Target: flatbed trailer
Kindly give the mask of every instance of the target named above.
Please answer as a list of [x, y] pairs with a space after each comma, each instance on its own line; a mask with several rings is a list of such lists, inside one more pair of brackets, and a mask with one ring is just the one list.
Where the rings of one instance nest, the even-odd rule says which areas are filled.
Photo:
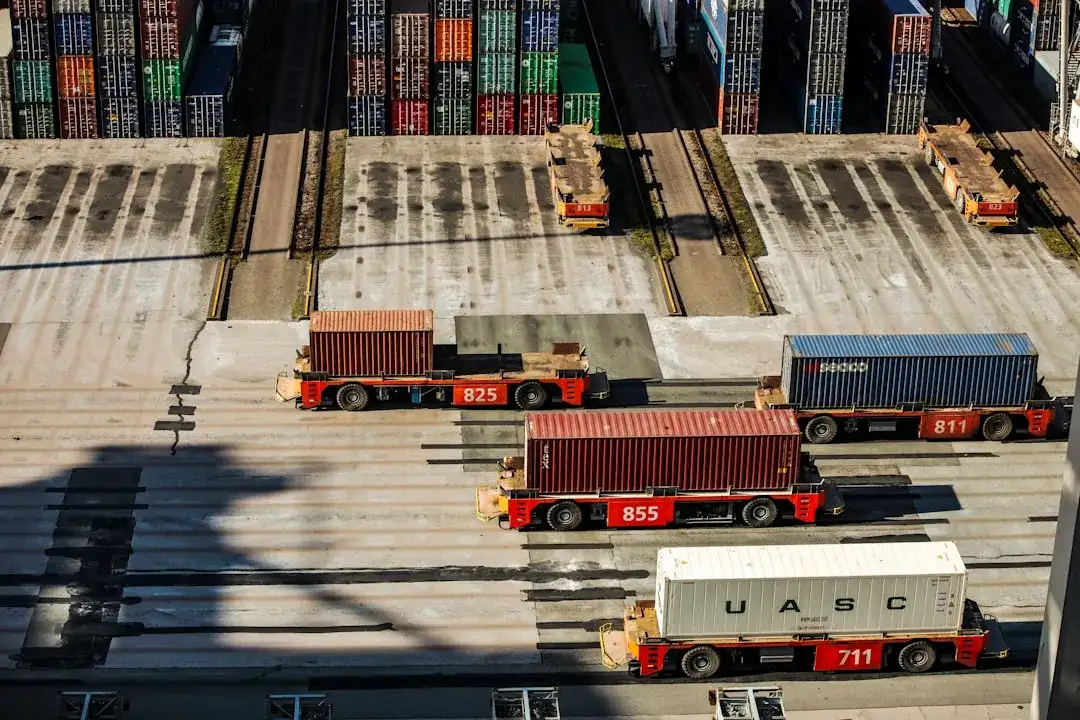
[[1019, 192], [1016, 187], [1007, 185], [1001, 178], [1001, 171], [993, 167], [993, 156], [979, 148], [970, 131], [971, 127], [968, 121], [958, 119], [955, 125], [932, 125], [922, 120], [918, 134], [918, 147], [923, 152], [925, 162], [939, 172], [947, 195], [967, 223], [992, 227], [1015, 226], [1018, 222]]
[[548, 165], [552, 196], [559, 222], [562, 226], [580, 230], [607, 228], [609, 224], [609, 189], [604, 176], [599, 138], [592, 133], [593, 124], [591, 119], [580, 125], [551, 125], [546, 129], [545, 138], [548, 154]]

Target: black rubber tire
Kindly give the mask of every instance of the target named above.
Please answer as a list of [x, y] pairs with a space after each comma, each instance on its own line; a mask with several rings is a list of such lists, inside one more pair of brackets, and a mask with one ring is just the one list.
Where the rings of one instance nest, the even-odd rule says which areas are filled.
[[370, 398], [370, 394], [364, 386], [355, 383], [341, 386], [336, 393], [336, 402], [339, 408], [348, 411], [359, 411], [363, 410], [368, 406]]
[[519, 409], [530, 411], [542, 409], [547, 403], [549, 399], [549, 393], [543, 385], [537, 382], [526, 382], [516, 388], [514, 394], [515, 403]]
[[1014, 428], [1014, 424], [1012, 418], [1008, 415], [1004, 413], [996, 413], [986, 417], [983, 421], [982, 426], [982, 434], [985, 439], [989, 441], [1002, 441], [1007, 439], [1012, 435]]
[[764, 497], [752, 500], [743, 505], [740, 514], [745, 525], [752, 528], [762, 528], [771, 526], [776, 522], [779, 512], [775, 502], [770, 498]]
[[898, 664], [903, 671], [910, 673], [920, 673], [925, 672], [933, 668], [937, 661], [937, 650], [927, 641], [914, 641], [904, 646], [900, 651], [897, 658]]
[[573, 501], [561, 501], [551, 505], [546, 514], [546, 523], [552, 530], [565, 532], [577, 529], [583, 521], [583, 512], [581, 507]]
[[711, 678], [717, 674], [721, 667], [721, 659], [717, 650], [710, 646], [697, 646], [686, 652], [680, 662], [680, 667], [684, 675], [689, 678], [698, 680]]
[[813, 444], [827, 444], [835, 440], [839, 432], [839, 428], [834, 418], [827, 415], [820, 415], [811, 419], [807, 424], [804, 430], [804, 435], [807, 441]]

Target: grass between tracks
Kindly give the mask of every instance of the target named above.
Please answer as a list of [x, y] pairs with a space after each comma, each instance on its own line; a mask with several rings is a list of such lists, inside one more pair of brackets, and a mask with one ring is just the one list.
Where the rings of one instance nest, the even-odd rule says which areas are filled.
[[719, 134], [703, 132], [706, 148], [711, 158], [722, 186], [721, 190], [725, 195], [746, 252], [750, 257], [759, 257], [767, 255], [767, 248], [762, 237], [755, 218], [742, 190], [741, 185]]
[[241, 137], [229, 137], [224, 140], [219, 155], [217, 166], [217, 178], [205, 234], [205, 252], [217, 254], [225, 253], [228, 249], [232, 224], [238, 200], [242, 170], [246, 148], [247, 138]]
[[327, 161], [321, 222], [317, 256], [320, 260], [330, 258], [339, 246], [343, 205], [345, 160], [346, 152], [347, 130], [331, 130]]
[[602, 160], [611, 198], [611, 220], [615, 229], [628, 235], [631, 247], [640, 254], [647, 257], [657, 257], [657, 248], [649, 228], [650, 220], [658, 229], [660, 250], [659, 257], [667, 262], [676, 256], [669, 236], [660, 219], [663, 215], [650, 196], [649, 208], [643, 210], [637, 200], [637, 193], [631, 173], [637, 173], [638, 181], [644, 187], [648, 186], [644, 179], [644, 169], [641, 162], [636, 163], [637, 167], [631, 167], [628, 161], [623, 136], [616, 134], [602, 134], [601, 138], [604, 144]]

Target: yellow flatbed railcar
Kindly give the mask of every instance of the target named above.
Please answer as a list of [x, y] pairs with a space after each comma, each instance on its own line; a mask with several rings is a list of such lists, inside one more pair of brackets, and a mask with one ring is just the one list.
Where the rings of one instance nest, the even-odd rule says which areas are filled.
[[592, 120], [582, 125], [551, 125], [546, 129], [545, 138], [548, 151], [548, 166], [553, 199], [560, 224], [564, 226], [580, 230], [606, 228], [609, 224], [609, 191], [603, 171], [599, 139], [592, 132]]

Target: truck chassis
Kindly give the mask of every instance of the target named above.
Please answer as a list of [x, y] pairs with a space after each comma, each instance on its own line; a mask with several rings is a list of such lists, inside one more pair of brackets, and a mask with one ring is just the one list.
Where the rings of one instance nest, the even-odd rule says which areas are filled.
[[943, 665], [974, 668], [984, 661], [1007, 658], [1009, 649], [995, 619], [983, 614], [974, 601], [966, 600], [961, 630], [955, 634], [934, 634], [923, 636], [878, 634], [854, 636], [794, 636], [756, 640], [714, 640], [670, 641], [660, 637], [654, 602], [638, 602], [626, 611], [621, 633], [609, 622], [599, 629], [601, 657], [606, 667], [615, 668], [626, 664], [631, 675], [645, 678], [671, 672], [693, 679], [707, 679], [725, 671], [765, 665], [795, 664], [812, 666], [815, 671], [843, 672], [897, 669], [910, 673], [922, 673]]
[[680, 493], [676, 487], [652, 488], [643, 493], [608, 495], [544, 495], [525, 486], [522, 458], [503, 458], [498, 484], [478, 487], [476, 495], [477, 517], [485, 522], [507, 520], [506, 529], [523, 530], [542, 526], [557, 531], [573, 531], [586, 522], [595, 523], [611, 528], [659, 528], [680, 525], [741, 523], [749, 527], [761, 528], [773, 525], [781, 515], [781, 509], [790, 509], [795, 520], [808, 524], [816, 522], [820, 515], [840, 515], [845, 507], [837, 486], [829, 482], [810, 482], [772, 493], [708, 492]]

